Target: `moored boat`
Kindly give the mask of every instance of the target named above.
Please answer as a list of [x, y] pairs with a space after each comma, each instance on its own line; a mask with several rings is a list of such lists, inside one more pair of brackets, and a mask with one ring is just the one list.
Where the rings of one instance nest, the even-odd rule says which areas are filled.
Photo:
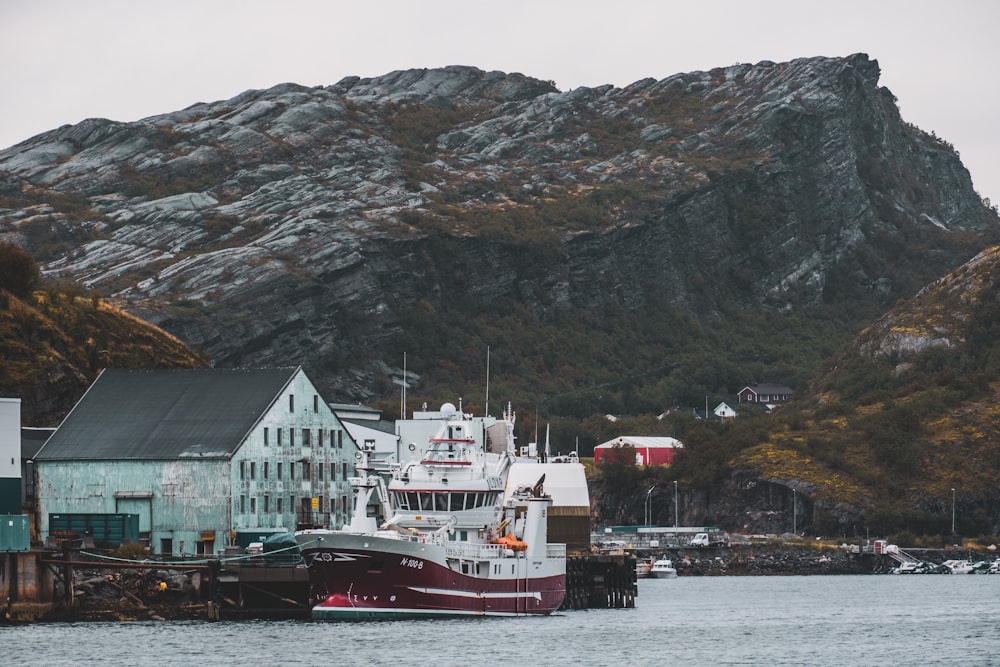
[[636, 560], [636, 578], [646, 578], [650, 576], [651, 569], [653, 560]]
[[677, 572], [670, 559], [661, 558], [654, 561], [650, 569], [649, 577], [664, 579], [677, 577]]
[[[392, 465], [388, 486], [371, 470], [367, 452], [359, 452], [356, 468], [362, 475], [350, 479], [355, 492], [353, 521], [342, 530], [307, 530], [296, 532], [296, 539], [308, 567], [315, 600], [312, 617], [327, 620], [425, 617], [546, 615], [561, 607], [566, 591], [566, 545], [548, 543], [547, 518], [552, 499], [544, 490], [544, 473], [533, 485], [522, 485], [503, 499], [507, 475], [516, 458], [513, 443], [513, 412], [508, 410], [503, 417], [509, 434], [506, 452], [489, 454], [469, 435], [468, 418], [448, 404], [442, 409], [450, 415], [421, 454], [411, 445], [411, 462]], [[369, 499], [377, 490], [387, 518], [380, 526], [368, 513]]]
[[951, 574], [971, 574], [975, 572], [975, 569], [972, 563], [967, 560], [946, 560], [941, 564], [946, 567]]

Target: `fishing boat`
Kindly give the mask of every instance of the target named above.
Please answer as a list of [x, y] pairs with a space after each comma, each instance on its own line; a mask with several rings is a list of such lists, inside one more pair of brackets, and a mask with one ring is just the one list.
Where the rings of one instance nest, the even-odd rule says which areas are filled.
[[[383, 619], [433, 617], [547, 615], [561, 607], [566, 591], [566, 545], [548, 543], [547, 520], [552, 498], [544, 492], [544, 472], [533, 482], [504, 493], [508, 474], [517, 457], [513, 441], [513, 410], [503, 413], [508, 435], [505, 451], [490, 453], [470, 435], [469, 417], [447, 404], [441, 408], [448, 416], [422, 453], [411, 443], [411, 461], [390, 466], [388, 485], [373, 469], [366, 449], [356, 455], [357, 476], [350, 479], [355, 496], [352, 520], [341, 530], [305, 530], [296, 532], [296, 540], [307, 565], [315, 601], [311, 617], [326, 620]], [[369, 514], [370, 500], [376, 492], [386, 518], [381, 524]]]
[[677, 572], [670, 559], [661, 558], [654, 561], [650, 569], [649, 576], [652, 578], [664, 579], [677, 577]]
[[647, 560], [636, 560], [636, 564], [635, 566], [637, 578], [649, 578], [653, 562], [651, 558]]

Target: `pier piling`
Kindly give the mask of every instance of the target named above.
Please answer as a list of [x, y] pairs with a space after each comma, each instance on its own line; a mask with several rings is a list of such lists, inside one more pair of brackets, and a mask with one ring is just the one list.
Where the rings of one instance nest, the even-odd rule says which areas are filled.
[[612, 608], [631, 608], [635, 606], [635, 597], [637, 592], [634, 556], [628, 554], [620, 555], [574, 556], [567, 558], [567, 589], [566, 598], [561, 609]]

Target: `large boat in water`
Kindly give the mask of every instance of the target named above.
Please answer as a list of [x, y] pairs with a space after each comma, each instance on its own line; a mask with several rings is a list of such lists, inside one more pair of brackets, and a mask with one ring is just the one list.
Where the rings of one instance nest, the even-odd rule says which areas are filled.
[[[411, 461], [390, 465], [388, 486], [373, 467], [368, 450], [359, 452], [356, 468], [360, 475], [350, 479], [355, 495], [352, 521], [342, 530], [302, 530], [295, 537], [308, 567], [315, 605], [312, 612], [313, 619], [346, 620], [385, 618], [546, 615], [560, 608], [566, 594], [566, 545], [548, 543], [548, 514], [553, 499], [544, 492], [545, 466], [538, 466], [535, 482], [507, 489], [511, 468], [519, 462], [513, 440], [513, 412], [505, 410], [503, 422], [507, 429], [506, 447], [494, 454], [470, 435], [470, 418], [447, 403], [441, 410], [448, 415], [423, 452], [410, 444]], [[372, 495], [377, 493], [385, 518], [380, 524], [370, 513]]]

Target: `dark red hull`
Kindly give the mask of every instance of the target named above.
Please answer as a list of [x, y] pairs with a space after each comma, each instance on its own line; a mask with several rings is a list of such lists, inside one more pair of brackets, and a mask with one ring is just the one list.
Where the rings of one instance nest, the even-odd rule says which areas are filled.
[[[410, 543], [390, 541], [386, 548], [304, 547], [302, 552], [310, 571], [313, 594], [317, 602], [313, 609], [313, 617], [319, 619], [351, 619], [474, 616], [502, 616], [545, 615], [559, 609], [565, 597], [565, 567], [557, 574], [536, 576], [540, 573], [556, 571], [551, 564], [528, 560], [522, 557], [478, 562], [482, 577], [475, 574], [476, 562], [459, 562], [450, 568], [441, 547], [413, 547]], [[464, 567], [469, 574], [459, 571]]]

